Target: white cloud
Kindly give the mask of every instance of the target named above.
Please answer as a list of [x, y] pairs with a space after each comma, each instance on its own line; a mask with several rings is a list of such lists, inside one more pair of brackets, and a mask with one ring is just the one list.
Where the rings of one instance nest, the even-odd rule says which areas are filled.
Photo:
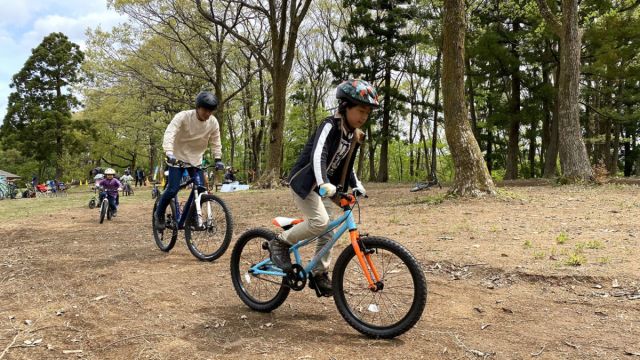
[[11, 91], [9, 85], [13, 75], [19, 71], [31, 52], [42, 40], [46, 36], [53, 32], [63, 32], [71, 41], [80, 45], [84, 49], [87, 28], [95, 28], [99, 26], [104, 30], [108, 30], [118, 23], [126, 21], [126, 17], [120, 15], [112, 9], [107, 9], [107, 0], [98, 1], [94, 0], [0, 0], [0, 65], [0, 126], [6, 112], [7, 98]]
[[62, 32], [73, 42], [80, 44], [84, 46], [85, 33], [88, 28], [95, 28], [99, 26], [105, 29], [109, 29], [125, 19], [116, 13], [108, 11], [100, 12], [87, 14], [76, 18], [58, 15], [50, 15], [37, 19], [34, 23], [32, 30], [24, 34], [20, 42], [23, 47], [34, 47], [38, 45], [44, 37], [53, 32]]

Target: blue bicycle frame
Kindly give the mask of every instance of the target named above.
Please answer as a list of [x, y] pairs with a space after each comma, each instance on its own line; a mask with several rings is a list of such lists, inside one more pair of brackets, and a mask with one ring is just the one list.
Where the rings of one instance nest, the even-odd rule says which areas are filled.
[[[300, 254], [299, 249], [318, 239], [332, 230], [337, 229], [331, 240], [325, 244], [322, 248], [307, 264], [304, 268], [305, 274], [309, 274], [316, 266], [322, 257], [334, 246], [337, 241], [347, 230], [352, 231], [357, 230], [357, 226], [353, 216], [352, 209], [348, 209], [339, 217], [329, 223], [324, 233], [313, 238], [303, 240], [291, 246], [290, 250], [294, 255], [295, 263], [302, 264], [302, 260]], [[249, 272], [255, 275], [260, 275], [260, 274], [286, 277], [288, 275], [273, 264], [269, 258], [267, 258], [252, 267]]]

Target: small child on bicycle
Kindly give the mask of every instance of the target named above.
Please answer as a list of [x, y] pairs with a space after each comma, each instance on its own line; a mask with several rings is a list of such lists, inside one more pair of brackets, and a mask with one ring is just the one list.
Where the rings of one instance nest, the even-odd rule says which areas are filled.
[[119, 180], [115, 178], [115, 170], [111, 168], [107, 168], [104, 172], [106, 178], [100, 181], [98, 185], [100, 187], [104, 190], [100, 192], [99, 204], [103, 199], [105, 195], [109, 202], [110, 207], [112, 210], [112, 216], [115, 217], [117, 213], [117, 209], [119, 204], [119, 195], [118, 191], [123, 187]]
[[[355, 155], [365, 135], [358, 129], [365, 124], [372, 110], [379, 106], [376, 89], [364, 80], [352, 79], [339, 84], [336, 90], [336, 98], [340, 101], [337, 112], [323, 121], [315, 133], [308, 141], [292, 169], [289, 178], [290, 187], [295, 203], [303, 214], [304, 221], [281, 233], [269, 242], [270, 256], [275, 265], [287, 272], [291, 271], [292, 266], [289, 251], [290, 246], [301, 240], [317, 236], [325, 231], [335, 208], [330, 198], [336, 194], [337, 188], [341, 191], [346, 191], [348, 184], [354, 192], [364, 195], [366, 191], [353, 170]], [[333, 291], [328, 271], [331, 259], [329, 251], [312, 271], [313, 279], [309, 284], [325, 296], [333, 296]], [[333, 231], [325, 234], [317, 240], [316, 253], [333, 237]], [[320, 195], [320, 188], [325, 195], [324, 200]]]
[[124, 172], [124, 175], [120, 177], [120, 182], [121, 182], [123, 186], [123, 190], [126, 187], [131, 188], [131, 183], [134, 179], [133, 178], [130, 174], [130, 170], [126, 169]]
[[[171, 200], [179, 191], [184, 171], [186, 170], [189, 176], [195, 177], [194, 186], [203, 186], [203, 172], [198, 166], [202, 164], [203, 156], [208, 144], [211, 143], [216, 169], [221, 170], [225, 168], [221, 160], [221, 144], [218, 120], [212, 114], [218, 106], [218, 100], [215, 95], [207, 91], [203, 91], [197, 95], [195, 101], [196, 109], [183, 111], [175, 115], [165, 131], [163, 139], [163, 146], [166, 156], [166, 161], [169, 166], [167, 187], [161, 196], [153, 216], [156, 230], [163, 231], [165, 227], [165, 211]], [[182, 163], [189, 164], [186, 168], [180, 165]]]

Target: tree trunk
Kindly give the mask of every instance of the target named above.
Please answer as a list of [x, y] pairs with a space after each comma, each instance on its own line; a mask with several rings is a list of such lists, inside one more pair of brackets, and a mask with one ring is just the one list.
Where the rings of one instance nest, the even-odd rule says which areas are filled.
[[431, 158], [431, 168], [429, 174], [429, 180], [434, 181], [436, 177], [437, 165], [437, 154], [436, 156], [438, 134], [437, 131], [439, 101], [440, 87], [440, 75], [441, 63], [442, 51], [438, 51], [435, 64], [436, 68], [436, 74], [434, 80], [435, 91], [433, 112], [434, 112], [432, 135]]
[[[520, 121], [521, 93], [521, 83], [519, 66], [514, 64], [511, 76], [511, 116], [509, 122], [509, 135], [507, 150], [505, 180], [518, 179], [518, 165], [519, 143]], [[511, 52], [519, 65], [519, 54], [517, 51], [517, 43], [513, 42], [511, 45]], [[516, 19], [513, 23], [513, 33], [514, 35], [520, 30], [520, 24]]]
[[367, 129], [369, 164], [369, 179], [371, 182], [375, 182], [377, 177], [376, 178], [375, 159], [375, 145], [374, 140], [372, 136], [372, 126], [369, 126]]
[[469, 108], [473, 132], [477, 142], [480, 143], [479, 130], [477, 124], [477, 118], [475, 106], [475, 91], [471, 74], [471, 67], [470, 60], [469, 56], [465, 56], [465, 66], [467, 74], [466, 80], [467, 82], [467, 87], [469, 102]]
[[273, 112], [272, 116], [269, 136], [269, 154], [265, 176], [271, 176], [280, 177], [283, 143], [284, 125], [286, 106], [286, 88], [288, 77], [288, 73], [285, 75], [276, 73], [272, 74], [273, 84]]
[[552, 116], [550, 120], [550, 132], [548, 146], [546, 150], [545, 162], [543, 174], [543, 177], [548, 178], [553, 178], [556, 176], [557, 168], [557, 164], [559, 141], [558, 143], [559, 133], [559, 121], [558, 106], [559, 102], [558, 97], [559, 82], [560, 64], [556, 69], [556, 75], [554, 85], [555, 93]]
[[390, 96], [391, 82], [391, 71], [390, 64], [385, 65], [385, 71], [384, 86], [385, 90], [383, 110], [383, 117], [380, 140], [381, 142], [381, 147], [378, 174], [377, 178], [379, 182], [388, 182], [388, 152], [390, 132], [390, 112], [391, 106], [390, 102], [391, 98]]
[[529, 174], [530, 178], [536, 178], [536, 162], [535, 160], [537, 144], [537, 130], [538, 122], [536, 118], [532, 119], [531, 128], [529, 139], [529, 150], [528, 157], [530, 168]]
[[624, 144], [624, 176], [627, 177], [631, 176], [634, 160], [633, 152], [631, 150], [631, 137], [635, 136], [631, 131], [629, 126], [625, 127], [626, 133]]
[[464, 67], [465, 9], [463, 0], [449, 0], [444, 2], [443, 49], [443, 74], [442, 78], [446, 137], [453, 159], [455, 170], [454, 184], [450, 190], [451, 194], [481, 196], [487, 194], [495, 195], [495, 187], [482, 157], [480, 149], [472, 131], [467, 115], [464, 92]]
[[593, 176], [585, 145], [582, 138], [579, 114], [579, 102], [580, 56], [582, 35], [578, 25], [579, 14], [578, 9], [578, 0], [562, 0], [562, 7], [563, 18], [562, 25], [562, 33], [560, 37], [560, 44], [561, 50], [560, 57], [561, 61], [560, 72], [560, 86], [558, 94], [559, 108], [559, 127], [563, 130], [559, 137], [559, 153], [564, 177], [573, 180], [591, 180]]
[[620, 141], [621, 125], [617, 122], [614, 127], [614, 135], [612, 147], [613, 147], [611, 154], [610, 162], [608, 168], [609, 173], [611, 176], [615, 176], [618, 170], [618, 161], [620, 149]]

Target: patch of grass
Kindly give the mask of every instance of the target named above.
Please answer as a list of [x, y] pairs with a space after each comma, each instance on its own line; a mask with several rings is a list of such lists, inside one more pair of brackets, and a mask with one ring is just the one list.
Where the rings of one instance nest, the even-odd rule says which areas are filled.
[[604, 244], [598, 240], [590, 240], [585, 243], [587, 249], [600, 249], [604, 248]]
[[490, 229], [489, 230], [490, 232], [494, 232], [494, 233], [498, 231], [498, 227], [495, 225], [491, 225]]
[[596, 259], [597, 263], [602, 264], [606, 264], [610, 263], [610, 258], [608, 257], [600, 257]]
[[550, 249], [550, 253], [553, 257], [554, 256], [558, 254], [558, 250], [557, 247], [553, 246]]
[[443, 203], [447, 196], [446, 194], [438, 194], [434, 195], [430, 195], [422, 197], [420, 197], [415, 200], [414, 199], [414, 204], [418, 204], [437, 205]]
[[524, 200], [525, 198], [520, 194], [518, 194], [512, 191], [507, 190], [503, 188], [498, 188], [496, 191], [498, 199], [499, 198], [513, 200]]
[[568, 258], [566, 259], [565, 264], [571, 266], [580, 266], [584, 264], [586, 264], [587, 260], [585, 256], [580, 253], [576, 252], [575, 252], [571, 254], [570, 254]]
[[[46, 216], [53, 214], [65, 213], [71, 209], [79, 208], [83, 208], [90, 212], [88, 205], [89, 199], [95, 194], [86, 190], [75, 189], [66, 196], [56, 197], [41, 197], [25, 199], [2, 200], [0, 204], [0, 218], [4, 221], [23, 218], [36, 218]], [[136, 196], [120, 196], [120, 206], [129, 206], [129, 204], [152, 204], [153, 201], [149, 195], [150, 190], [136, 192]], [[97, 210], [95, 210], [96, 220], [98, 216]]]
[[580, 242], [575, 245], [575, 252], [578, 253], [583, 253], [584, 249], [585, 249], [586, 245], [585, 243]]
[[544, 259], [546, 255], [544, 251], [535, 251], [533, 254], [534, 259], [539, 260], [540, 260]]
[[400, 218], [395, 215], [394, 215], [390, 218], [389, 219], [389, 224], [399, 224], [400, 222]]
[[569, 236], [565, 232], [561, 232], [556, 238], [556, 243], [558, 244], [562, 244], [566, 243], [569, 239]]
[[532, 247], [532, 243], [531, 240], [525, 240], [523, 244], [524, 247], [526, 248], [530, 248]]

